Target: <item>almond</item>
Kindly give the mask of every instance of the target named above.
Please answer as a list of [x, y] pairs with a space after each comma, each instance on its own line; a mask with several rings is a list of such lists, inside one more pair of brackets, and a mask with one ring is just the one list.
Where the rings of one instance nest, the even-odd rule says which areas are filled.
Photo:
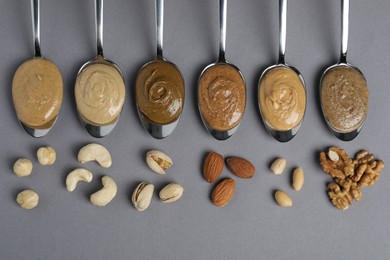
[[229, 178], [225, 178], [217, 184], [217, 185], [214, 189], [211, 196], [212, 201], [215, 205], [219, 207], [223, 207], [228, 204], [229, 200], [230, 201], [234, 194], [235, 190], [235, 182], [233, 179]]
[[223, 157], [219, 154], [215, 152], [210, 152], [206, 157], [204, 161], [203, 172], [203, 176], [206, 181], [212, 184], [215, 180], [219, 178], [224, 167], [224, 161]]
[[243, 178], [252, 178], [256, 170], [252, 163], [247, 160], [243, 158], [237, 157], [230, 157], [226, 159], [226, 162], [228, 167], [232, 172], [234, 174], [238, 177]]

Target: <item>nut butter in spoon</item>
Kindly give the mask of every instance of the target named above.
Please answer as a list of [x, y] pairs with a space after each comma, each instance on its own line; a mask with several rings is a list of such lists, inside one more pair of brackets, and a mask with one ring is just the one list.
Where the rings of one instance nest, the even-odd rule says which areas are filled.
[[116, 64], [106, 59], [103, 54], [103, 0], [95, 0], [97, 40], [97, 57], [82, 66], [78, 73], [75, 86], [75, 96], [77, 108], [80, 118], [84, 126], [90, 135], [99, 138], [106, 136], [113, 130], [119, 118], [125, 99], [125, 83], [120, 69]]
[[138, 73], [136, 81], [136, 103], [139, 116], [142, 124], [152, 137], [159, 139], [165, 138], [171, 134], [177, 126], [184, 104], [185, 91], [184, 80], [177, 66], [163, 58], [163, 28], [164, 6], [164, 0], [156, 0], [156, 21], [157, 51], [157, 55], [156, 59], [144, 65]]
[[305, 84], [302, 76], [297, 69], [285, 63], [286, 36], [287, 14], [287, 0], [280, 0], [279, 4], [280, 18], [280, 38], [279, 59], [277, 64], [266, 69], [262, 74], [259, 81], [258, 90], [258, 99], [259, 107], [263, 121], [269, 133], [277, 140], [281, 142], [286, 142], [291, 140], [297, 133], [303, 121], [306, 108], [306, 95]]
[[368, 100], [369, 96], [367, 83], [363, 74], [359, 69], [348, 63], [346, 59], [348, 42], [349, 16], [349, 0], [342, 0], [342, 31], [341, 54], [339, 63], [328, 68], [322, 76], [320, 86], [320, 98], [322, 110], [327, 124], [336, 137], [344, 141], [349, 141], [354, 139], [358, 134], [362, 128], [368, 111]]
[[63, 84], [61, 74], [57, 66], [49, 60], [42, 57], [40, 49], [40, 0], [31, 0], [34, 42], [35, 48], [35, 58], [25, 61], [17, 70], [14, 75], [12, 85], [12, 93], [13, 101], [17, 116], [21, 124], [28, 134], [34, 137], [41, 137], [47, 134], [54, 124], [56, 120], [62, 104], [63, 92]]
[[225, 140], [232, 136], [237, 129], [244, 114], [246, 103], [246, 92], [245, 81], [243, 76], [237, 67], [227, 62], [225, 58], [226, 34], [227, 0], [220, 0], [219, 9], [220, 7], [220, 46], [219, 57], [216, 63], [211, 64], [204, 69], [199, 78], [198, 85], [198, 104], [202, 120], [209, 133], [215, 138], [219, 140]]

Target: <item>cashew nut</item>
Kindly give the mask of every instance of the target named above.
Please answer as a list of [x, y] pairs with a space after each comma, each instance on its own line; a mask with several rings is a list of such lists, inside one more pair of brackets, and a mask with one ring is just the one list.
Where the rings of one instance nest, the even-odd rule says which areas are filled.
[[20, 207], [27, 209], [31, 209], [37, 206], [39, 201], [39, 197], [38, 195], [35, 191], [31, 190], [24, 190], [18, 194], [16, 200]]
[[45, 147], [40, 147], [37, 151], [37, 158], [40, 164], [43, 165], [53, 165], [56, 159], [56, 152], [53, 147], [47, 146]]
[[78, 182], [81, 181], [89, 183], [92, 181], [93, 176], [91, 172], [83, 168], [77, 168], [69, 173], [66, 179], [66, 187], [69, 192], [70, 192], [74, 191], [76, 187]]
[[108, 204], [115, 196], [117, 192], [117, 186], [115, 182], [111, 177], [107, 176], [103, 176], [102, 178], [102, 182], [103, 188], [100, 190], [94, 193], [90, 196], [90, 201], [93, 205], [100, 206], [104, 206]]
[[112, 161], [111, 156], [108, 150], [103, 146], [99, 144], [93, 143], [91, 143], [81, 148], [78, 154], [78, 160], [82, 163], [88, 162], [91, 161], [97, 161], [100, 165], [101, 166], [105, 168], [109, 168], [112, 164]]
[[27, 176], [31, 174], [33, 167], [31, 160], [30, 160], [26, 158], [20, 158], [14, 163], [13, 170], [16, 176], [21, 177]]

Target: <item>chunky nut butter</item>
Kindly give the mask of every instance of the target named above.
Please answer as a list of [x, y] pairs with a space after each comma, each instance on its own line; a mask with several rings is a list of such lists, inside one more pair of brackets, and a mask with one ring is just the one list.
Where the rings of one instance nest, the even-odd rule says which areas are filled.
[[246, 94], [245, 83], [243, 78], [237, 69], [230, 65], [226, 64], [217, 64], [206, 69], [203, 73], [199, 81], [198, 92], [198, 101], [203, 120], [207, 123], [208, 126], [215, 130], [222, 131], [226, 131], [233, 128], [238, 125], [244, 113], [246, 101]]
[[324, 115], [327, 121], [336, 131], [343, 132], [350, 132], [356, 130], [362, 125], [368, 110], [368, 89], [366, 81], [362, 74], [356, 69], [346, 66], [331, 68], [323, 77], [321, 85], [321, 102]]
[[184, 81], [178, 69], [172, 64], [168, 62], [160, 60], [156, 60], [142, 67], [136, 79], [136, 102], [139, 110], [148, 121], [159, 124], [168, 124], [176, 121], [179, 117], [183, 108], [184, 102]]
[[291, 68], [284, 66], [278, 66], [270, 70], [264, 75], [259, 84], [259, 108], [260, 106], [262, 116], [266, 124], [273, 129], [281, 131], [288, 131], [298, 126], [301, 122], [305, 113], [306, 103], [306, 93], [303, 83], [297, 73]]
[[53, 121], [54, 121], [59, 112], [62, 104], [63, 94], [63, 84], [60, 72], [54, 63], [46, 59], [38, 57], [23, 63], [17, 70], [13, 78], [12, 87], [12, 93], [15, 109], [19, 120], [25, 125], [36, 128], [43, 127]]
[[97, 63], [89, 65], [83, 69], [76, 79], [75, 92], [76, 105], [79, 112], [84, 119], [96, 125], [104, 125], [109, 124], [119, 116], [125, 99], [125, 87], [123, 79], [120, 73], [111, 65]]

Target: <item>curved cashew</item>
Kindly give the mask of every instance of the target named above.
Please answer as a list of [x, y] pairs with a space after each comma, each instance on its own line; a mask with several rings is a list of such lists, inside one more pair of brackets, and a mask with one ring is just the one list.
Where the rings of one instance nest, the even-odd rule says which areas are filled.
[[40, 164], [43, 165], [53, 165], [56, 159], [56, 152], [53, 147], [49, 146], [45, 146], [47, 147], [40, 147], [37, 151], [37, 158]]
[[88, 182], [88, 183], [92, 181], [93, 176], [91, 172], [85, 169], [81, 168], [78, 168], [69, 173], [66, 179], [66, 187], [69, 192], [70, 192], [74, 191], [79, 181]]
[[93, 143], [91, 143], [81, 148], [78, 154], [78, 160], [82, 163], [88, 162], [91, 161], [97, 161], [100, 165], [101, 166], [105, 168], [109, 168], [111, 166], [112, 162], [111, 156], [108, 150], [103, 146], [99, 144]]
[[111, 177], [107, 176], [103, 176], [102, 178], [102, 182], [103, 188], [100, 190], [94, 193], [90, 196], [90, 200], [93, 205], [100, 206], [104, 206], [108, 204], [115, 196], [117, 192], [117, 186], [115, 182]]

